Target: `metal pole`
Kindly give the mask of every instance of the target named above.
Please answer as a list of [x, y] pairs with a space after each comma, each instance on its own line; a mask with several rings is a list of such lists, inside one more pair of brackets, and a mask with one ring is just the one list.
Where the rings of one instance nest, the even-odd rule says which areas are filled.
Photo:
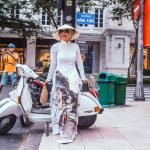
[[68, 24], [72, 26], [73, 27], [75, 27], [75, 22], [76, 8], [76, 0], [64, 0], [63, 15], [63, 24]]
[[137, 60], [137, 66], [136, 85], [134, 99], [136, 101], [145, 101], [144, 93], [143, 82], [143, 6], [144, 0], [140, 0], [140, 15], [138, 27], [138, 45]]

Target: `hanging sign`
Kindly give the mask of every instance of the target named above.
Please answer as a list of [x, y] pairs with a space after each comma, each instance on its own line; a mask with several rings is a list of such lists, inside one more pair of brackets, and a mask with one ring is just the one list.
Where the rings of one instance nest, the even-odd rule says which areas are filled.
[[134, 20], [138, 21], [137, 20], [139, 19], [140, 11], [140, 0], [138, 0], [134, 2], [133, 11], [133, 16]]
[[76, 16], [77, 20], [77, 24], [95, 24], [95, 14], [85, 13], [77, 13]]

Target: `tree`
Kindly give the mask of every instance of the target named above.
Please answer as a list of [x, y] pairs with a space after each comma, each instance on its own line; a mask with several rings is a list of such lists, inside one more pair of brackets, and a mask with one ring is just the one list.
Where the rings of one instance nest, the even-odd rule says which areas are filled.
[[[14, 0], [13, 2], [10, 0], [1, 0], [0, 5], [1, 3], [1, 9], [0, 22], [0, 26], [3, 31], [4, 28], [8, 28], [12, 33], [12, 31], [16, 33], [18, 36], [27, 37], [35, 33], [36, 33], [36, 29], [39, 29], [40, 27], [37, 23], [37, 22], [32, 19], [29, 19], [31, 18], [27, 16], [27, 12], [26, 15], [28, 19], [28, 20], [17, 18], [19, 17], [11, 16], [11, 12], [18, 7], [19, 9], [23, 9], [26, 10], [28, 3], [27, 1], [22, 1]], [[24, 13], [27, 11], [22, 12]]]
[[[41, 11], [41, 8], [47, 13], [50, 18], [50, 25], [55, 26], [53, 27], [57, 28], [57, 20], [58, 12], [56, 4], [56, 0], [36, 0], [32, 1], [26, 0], [0, 0], [0, 26], [1, 30], [2, 30], [6, 28], [10, 30], [10, 32], [14, 33], [21, 37], [29, 37], [32, 35], [37, 35], [37, 33], [39, 33], [44, 34], [44, 33], [40, 24], [33, 16], [37, 14]], [[26, 19], [24, 19], [14, 16], [11, 15], [11, 11], [12, 12], [18, 8], [21, 10], [22, 10], [22, 14], [24, 15]]]
[[[1, 6], [2, 11], [1, 9], [2, 14], [0, 16], [0, 28], [3, 30], [5, 28], [9, 29], [10, 31], [18, 35], [19, 36], [24, 37], [28, 37], [36, 33], [39, 28], [40, 30], [40, 27], [38, 23], [33, 19], [31, 17], [32, 12], [29, 16], [29, 12], [27, 11], [27, 7], [31, 4], [28, 1], [24, 0], [13, 0], [15, 1], [7, 0], [1, 0], [1, 3], [0, 1], [2, 8]], [[18, 8], [22, 10], [24, 10], [23, 13], [26, 17], [28, 19], [23, 19], [16, 16], [14, 16], [10, 13], [12, 12]]]
[[[57, 0], [36, 0], [32, 1], [28, 0], [0, 0], [0, 27], [3, 31], [4, 28], [8, 28], [10, 31], [11, 32], [15, 33], [19, 36], [24, 37], [29, 37], [32, 35], [37, 35], [38, 33], [45, 34], [42, 29], [41, 25], [40, 24], [33, 16], [41, 12], [41, 9], [47, 13], [50, 18], [50, 25], [56, 27], [54, 28], [58, 28], [57, 24], [58, 24], [57, 20], [58, 14], [57, 4]], [[83, 6], [87, 6], [91, 7], [95, 5], [95, 1], [93, 0], [77, 0], [77, 7]], [[11, 16], [11, 13], [14, 9], [15, 11], [17, 7], [18, 8], [23, 11], [22, 12], [26, 19], [18, 18], [15, 16]], [[106, 3], [105, 1], [101, 0], [98, 1], [101, 2]]]

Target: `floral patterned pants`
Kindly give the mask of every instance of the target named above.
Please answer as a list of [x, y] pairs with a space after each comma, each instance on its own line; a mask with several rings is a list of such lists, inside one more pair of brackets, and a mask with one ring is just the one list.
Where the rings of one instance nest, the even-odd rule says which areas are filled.
[[55, 79], [56, 85], [56, 98], [51, 98], [50, 103], [51, 109], [51, 113], [52, 125], [59, 124], [60, 130], [60, 138], [70, 139], [73, 140], [77, 131], [78, 112], [77, 110], [78, 106], [78, 94], [75, 93], [69, 89], [69, 83], [67, 79], [58, 71], [56, 73], [56, 81]]

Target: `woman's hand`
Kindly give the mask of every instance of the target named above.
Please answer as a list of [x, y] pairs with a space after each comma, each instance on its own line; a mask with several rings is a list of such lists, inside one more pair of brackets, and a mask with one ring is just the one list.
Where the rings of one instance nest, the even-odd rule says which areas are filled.
[[46, 79], [45, 81], [45, 85], [48, 84], [46, 83], [50, 81]]
[[90, 82], [86, 79], [85, 79], [81, 81], [85, 83], [87, 84]]

